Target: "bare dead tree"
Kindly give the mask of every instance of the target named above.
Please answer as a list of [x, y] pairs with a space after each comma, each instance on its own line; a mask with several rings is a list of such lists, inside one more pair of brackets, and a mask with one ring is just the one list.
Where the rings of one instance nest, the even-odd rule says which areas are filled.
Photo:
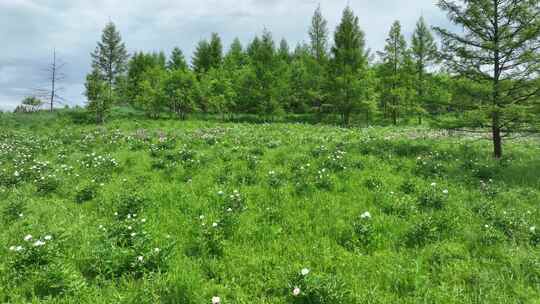
[[45, 73], [47, 82], [47, 87], [35, 89], [35, 96], [39, 97], [47, 101], [50, 107], [50, 111], [52, 112], [54, 108], [55, 104], [61, 104], [64, 102], [64, 98], [60, 94], [64, 89], [60, 84], [66, 77], [65, 72], [64, 74], [63, 70], [67, 64], [57, 57], [56, 49], [53, 49], [53, 55], [52, 62], [42, 71]]

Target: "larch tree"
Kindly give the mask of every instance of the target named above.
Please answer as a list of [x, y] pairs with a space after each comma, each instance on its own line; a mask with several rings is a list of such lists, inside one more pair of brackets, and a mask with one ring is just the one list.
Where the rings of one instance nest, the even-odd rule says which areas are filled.
[[211, 38], [209, 43], [210, 55], [210, 68], [219, 68], [221, 65], [223, 61], [223, 47], [221, 39], [217, 33], [212, 33]]
[[212, 64], [210, 45], [207, 40], [201, 40], [198, 44], [194, 52], [192, 60], [192, 67], [194, 71], [198, 74], [204, 73], [210, 69]]
[[246, 56], [243, 50], [242, 44], [238, 38], [235, 38], [231, 44], [228, 51], [224, 57], [224, 66], [225, 64], [227, 70], [236, 69], [240, 67], [246, 63]]
[[92, 58], [92, 67], [101, 74], [108, 84], [109, 94], [109, 99], [113, 100], [113, 92], [116, 79], [124, 73], [127, 69], [127, 64], [129, 57], [125, 45], [122, 41], [121, 36], [114, 23], [109, 22], [104, 29], [102, 33], [101, 39], [98, 43], [95, 51], [91, 54]]
[[329, 37], [327, 22], [323, 16], [320, 5], [319, 5], [315, 11], [311, 22], [311, 26], [309, 30], [310, 44], [310, 50], [313, 57], [316, 58], [319, 63], [323, 63], [328, 57], [328, 35]]
[[220, 67], [223, 61], [223, 48], [222, 44], [221, 39], [217, 33], [212, 33], [210, 41], [202, 40], [199, 42], [193, 55], [192, 63], [193, 69], [196, 73], [201, 74], [208, 72], [211, 69]]
[[373, 93], [372, 76], [369, 70], [368, 63], [368, 53], [365, 49], [365, 40], [363, 31], [360, 28], [358, 19], [354, 14], [351, 8], [347, 7], [344, 11], [341, 21], [335, 32], [334, 39], [334, 46], [332, 49], [333, 59], [332, 57], [333, 89], [332, 96], [335, 108], [340, 115], [343, 125], [349, 125], [351, 116], [354, 112], [361, 111], [368, 112], [372, 110]]
[[401, 25], [399, 21], [395, 21], [390, 29], [389, 36], [386, 40], [386, 44], [383, 52], [378, 52], [383, 62], [379, 70], [381, 82], [381, 101], [385, 114], [390, 116], [394, 125], [397, 125], [399, 117], [405, 110], [409, 109], [410, 103], [412, 99], [411, 74], [411, 67], [412, 63], [410, 55], [408, 51], [406, 41], [401, 31]]
[[437, 45], [430, 30], [427, 25], [423, 17], [421, 17], [417, 22], [415, 31], [412, 37], [411, 54], [415, 68], [416, 74], [415, 81], [416, 99], [415, 112], [417, 112], [419, 124], [422, 124], [422, 116], [425, 111], [427, 101], [427, 96], [431, 94], [425, 90], [430, 87], [429, 82], [429, 76], [427, 70], [435, 64], [439, 58], [438, 53]]
[[172, 52], [169, 60], [167, 63], [167, 68], [171, 71], [178, 70], [182, 70], [184, 71], [188, 69], [188, 66], [184, 55], [181, 49], [177, 47], [175, 47]]
[[109, 97], [109, 93], [108, 82], [104, 78], [102, 74], [98, 69], [94, 68], [91, 73], [87, 75], [86, 79], [85, 88], [85, 94], [87, 98], [87, 110], [94, 115], [96, 123], [100, 124], [104, 122], [107, 114], [109, 112], [111, 105], [111, 100]]
[[440, 35], [444, 46], [443, 53], [450, 70], [485, 88], [487, 92], [480, 99], [476, 99], [467, 117], [474, 117], [475, 124], [468, 121], [459, 121], [454, 127], [466, 126], [471, 127], [489, 127], [492, 139], [494, 158], [501, 158], [503, 154], [502, 139], [514, 132], [527, 131], [534, 127], [533, 120], [539, 116], [533, 114], [540, 98], [540, 0], [474, 0], [452, 1], [440, 0], [438, 6], [448, 13], [449, 20], [463, 29], [457, 33], [436, 26], [435, 31]]
[[279, 48], [277, 52], [280, 60], [287, 63], [290, 63], [291, 57], [289, 44], [285, 38], [281, 39]]

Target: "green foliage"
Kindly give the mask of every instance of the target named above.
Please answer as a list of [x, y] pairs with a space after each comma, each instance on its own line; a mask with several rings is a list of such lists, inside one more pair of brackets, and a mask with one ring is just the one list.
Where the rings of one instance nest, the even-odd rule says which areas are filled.
[[359, 20], [348, 6], [344, 11], [341, 21], [335, 32], [334, 39], [332, 69], [332, 101], [336, 111], [340, 114], [343, 125], [348, 126], [350, 122], [351, 114], [360, 111], [365, 112], [367, 116], [374, 110], [374, 104], [375, 98], [373, 90], [374, 86], [373, 77], [368, 68], [367, 55], [365, 48], [365, 42], [364, 35], [359, 26]]
[[221, 114], [224, 118], [225, 114], [232, 113], [236, 110], [236, 93], [233, 86], [232, 80], [224, 69], [211, 69], [201, 80], [201, 93], [204, 97], [206, 102], [205, 107], [211, 110], [212, 112]]
[[164, 82], [167, 76], [166, 70], [158, 66], [156, 66], [146, 71], [143, 75], [143, 80], [138, 85], [140, 94], [136, 98], [136, 103], [143, 107], [148, 115], [153, 118], [158, 118], [162, 112], [166, 105]]
[[200, 74], [208, 72], [211, 68], [217, 68], [221, 66], [223, 59], [223, 49], [220, 37], [217, 33], [212, 33], [211, 39], [209, 43], [207, 40], [201, 40], [198, 45], [193, 55], [192, 64], [193, 69], [196, 73]]
[[108, 113], [110, 112], [112, 101], [110, 93], [110, 88], [109, 86], [96, 69], [92, 73], [87, 75], [85, 86], [86, 89], [85, 94], [88, 100], [87, 107], [88, 112], [92, 114], [95, 118], [95, 122], [99, 124], [104, 122]]
[[122, 41], [121, 36], [114, 23], [110, 22], [105, 26], [102, 34], [101, 39], [98, 43], [95, 51], [91, 54], [92, 58], [92, 65], [93, 71], [97, 73], [108, 84], [109, 96], [109, 103], [112, 103], [113, 97], [113, 91], [116, 87], [115, 84], [117, 80], [127, 69], [127, 62], [129, 58], [125, 45]]
[[313, 15], [311, 22], [311, 26], [309, 30], [309, 34], [311, 45], [310, 44], [311, 55], [320, 63], [324, 63], [328, 56], [328, 33], [327, 22], [322, 15], [321, 7], [319, 5]]
[[169, 60], [167, 63], [167, 68], [172, 71], [178, 70], [187, 71], [188, 69], [188, 65], [183, 54], [183, 53], [180, 48], [176, 47], [175, 47], [172, 52]]
[[[107, 303], [111, 301], [155, 303], [202, 303], [219, 296], [222, 302], [313, 303], [411, 302], [434, 301], [462, 303], [495, 302], [502, 298], [511, 303], [538, 298], [540, 277], [537, 271], [540, 221], [537, 203], [539, 196], [537, 137], [510, 143], [508, 160], [500, 162], [484, 156], [490, 145], [467, 134], [450, 134], [422, 127], [398, 127], [342, 128], [334, 126], [281, 123], [269, 124], [250, 124], [164, 117], [156, 121], [133, 109], [114, 109], [102, 126], [74, 124], [59, 112], [9, 116], [2, 124], [0, 159], [0, 237], [5, 245], [0, 262], [0, 302]], [[53, 174], [58, 184], [53, 191], [37, 192], [41, 179]], [[176, 74], [181, 83], [188, 72], [165, 72], [166, 76]], [[31, 241], [23, 240], [31, 232]]]
[[164, 93], [172, 112], [182, 119], [185, 119], [187, 114], [194, 112], [197, 108], [196, 101], [200, 94], [199, 91], [199, 85], [195, 76], [191, 71], [187, 70], [178, 69], [169, 73], [167, 77], [164, 81]]
[[540, 91], [539, 63], [540, 53], [537, 46], [540, 39], [540, 27], [537, 22], [540, 9], [537, 1], [522, 0], [516, 1], [492, 1], [484, 0], [459, 2], [440, 0], [438, 6], [448, 14], [450, 21], [464, 29], [462, 33], [455, 33], [439, 27], [434, 28], [442, 39], [445, 63], [451, 71], [482, 87], [487, 92], [471, 100], [468, 106], [470, 115], [463, 115], [455, 124], [466, 127], [490, 127], [493, 145], [493, 153], [496, 158], [502, 158], [502, 139], [505, 134], [527, 130], [535, 129], [537, 118], [533, 113], [538, 103]]
[[396, 20], [391, 28], [384, 51], [379, 53], [382, 63], [379, 68], [381, 99], [381, 103], [385, 117], [391, 118], [394, 125], [396, 125], [401, 115], [409, 113], [417, 113], [420, 109], [413, 104], [416, 97], [413, 85], [414, 66], [404, 37], [401, 32], [401, 24]]

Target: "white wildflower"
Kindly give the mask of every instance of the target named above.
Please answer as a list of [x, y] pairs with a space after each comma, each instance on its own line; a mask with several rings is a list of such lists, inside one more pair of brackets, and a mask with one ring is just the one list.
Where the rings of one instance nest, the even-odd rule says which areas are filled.
[[308, 275], [310, 271], [308, 268], [304, 268], [301, 270], [301, 274], [304, 276]]
[[301, 291], [300, 288], [296, 287], [293, 289], [293, 296], [296, 296], [300, 295]]
[[221, 302], [220, 297], [216, 296], [213, 296], [211, 302], [212, 300], [212, 304], [220, 304]]
[[28, 234], [30, 235], [26, 235], [24, 238], [24, 241], [30, 241], [32, 239], [32, 235]]
[[42, 246], [46, 244], [44, 241], [39, 240], [33, 243], [34, 248], [35, 247], [39, 247]]
[[370, 219], [371, 217], [371, 216], [370, 212], [367, 211], [362, 214], [360, 216], [361, 219]]

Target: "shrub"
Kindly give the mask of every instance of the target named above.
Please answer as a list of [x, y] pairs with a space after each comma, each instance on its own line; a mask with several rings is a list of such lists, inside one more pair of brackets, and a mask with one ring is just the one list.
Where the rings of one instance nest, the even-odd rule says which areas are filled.
[[75, 202], [80, 204], [91, 200], [95, 198], [97, 194], [97, 186], [94, 182], [89, 184], [85, 185], [78, 189], [75, 195]]
[[322, 273], [313, 273], [304, 267], [301, 272], [291, 275], [287, 289], [287, 294], [290, 301], [297, 304], [309, 304], [313, 303], [324, 304], [338, 304], [353, 303], [351, 294], [345, 283], [336, 276]]
[[9, 224], [23, 217], [26, 212], [26, 203], [24, 200], [20, 199], [13, 199], [8, 201], [6, 205], [3, 207], [2, 214], [3, 221]]
[[434, 182], [430, 187], [426, 188], [419, 196], [419, 205], [424, 208], [430, 209], [434, 209], [438, 210], [444, 208], [446, 202], [448, 198], [448, 189], [440, 189]]

